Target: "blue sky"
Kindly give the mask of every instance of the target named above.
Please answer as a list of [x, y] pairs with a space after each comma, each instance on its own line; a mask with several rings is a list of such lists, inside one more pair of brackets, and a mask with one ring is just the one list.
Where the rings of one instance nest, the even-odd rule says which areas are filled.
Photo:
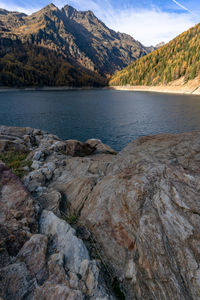
[[61, 7], [68, 4], [73, 6], [79, 10], [91, 10], [112, 29], [130, 34], [136, 39], [147, 45], [154, 45], [162, 41], [167, 42], [182, 32], [194, 25], [200, 22], [200, 0], [127, 0], [53, 0], [35, 0], [34, 2], [30, 0], [0, 0], [0, 7], [5, 9], [23, 11], [29, 14], [52, 2], [57, 6]]

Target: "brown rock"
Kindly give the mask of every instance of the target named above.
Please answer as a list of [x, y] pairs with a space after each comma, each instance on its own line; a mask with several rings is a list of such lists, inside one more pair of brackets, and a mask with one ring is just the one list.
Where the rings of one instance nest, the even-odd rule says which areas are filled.
[[116, 155], [117, 153], [117, 152], [107, 145], [101, 142], [101, 140], [97, 139], [90, 139], [86, 141], [86, 143], [93, 147], [96, 147], [96, 149], [95, 153], [100, 153], [109, 154]]
[[94, 188], [84, 205], [81, 216], [81, 220], [93, 233], [99, 245], [104, 260], [121, 283], [126, 292], [126, 299], [200, 299], [200, 273], [198, 265], [200, 254], [199, 248], [200, 244], [200, 198], [199, 194], [200, 180], [200, 159], [199, 155], [200, 149], [200, 133], [191, 133], [176, 135], [161, 135], [142, 138], [130, 144], [122, 151], [108, 168], [108, 175], [101, 180]]
[[55, 213], [58, 216], [60, 216], [60, 208], [61, 198], [62, 198], [61, 194], [57, 191], [52, 190], [47, 193], [43, 193], [39, 198], [38, 196], [38, 200], [42, 208], [42, 209], [46, 209], [51, 211]]
[[67, 155], [74, 156], [80, 156], [80, 157], [89, 155], [93, 153], [96, 149], [96, 147], [94, 147], [87, 143], [83, 143], [79, 141], [75, 140], [67, 140], [66, 143], [66, 151]]
[[21, 262], [19, 263], [11, 264], [8, 266], [1, 269], [0, 270], [0, 297], [1, 297], [5, 300], [18, 300], [25, 299], [25, 297], [30, 296], [34, 287], [35, 287], [35, 281], [31, 277], [29, 272], [26, 267], [25, 263]]
[[142, 137], [132, 142], [120, 152], [115, 163], [111, 165], [110, 172], [111, 174], [116, 171], [123, 168], [128, 168], [133, 167], [137, 163], [142, 162], [155, 163], [153, 162], [181, 166], [185, 169], [191, 172], [200, 172], [200, 156], [199, 152], [200, 146], [200, 132], [190, 132], [192, 133], [176, 134], [164, 134]]
[[82, 293], [78, 290], [73, 290], [64, 285], [60, 284], [54, 284], [51, 282], [47, 282], [44, 286], [36, 289], [35, 294], [32, 299], [35, 300], [53, 300], [57, 299], [62, 300], [84, 300], [84, 297]]
[[13, 258], [17, 255], [24, 244], [30, 237], [32, 232], [37, 231], [36, 215], [33, 200], [20, 181], [4, 164], [0, 164], [0, 275], [0, 295], [5, 299], [17, 300], [22, 299], [31, 292], [34, 287], [35, 282], [24, 262], [19, 262], [13, 263]]
[[34, 203], [32, 198], [26, 190], [20, 181], [5, 165], [1, 164], [0, 167], [0, 229], [2, 236], [1, 243], [4, 249], [8, 254], [15, 257], [25, 242], [29, 237], [31, 232], [33, 232], [37, 230], [36, 216], [35, 212]]
[[43, 283], [48, 276], [48, 273], [46, 265], [47, 240], [48, 240], [46, 236], [38, 234], [36, 234], [32, 236], [30, 240], [26, 242], [20, 251], [18, 255], [18, 260], [25, 262], [28, 269], [31, 275], [32, 276], [36, 278], [39, 284]]
[[82, 295], [80, 291], [74, 291], [70, 289], [70, 286], [68, 280], [67, 282], [65, 271], [63, 267], [64, 263], [64, 256], [60, 254], [53, 254], [50, 258], [49, 263], [48, 261], [49, 277], [42, 286], [38, 286], [34, 292], [33, 300], [60, 299], [72, 299], [83, 300]]
[[86, 200], [94, 187], [96, 183], [96, 178], [94, 177], [88, 177], [83, 178], [77, 178], [73, 180], [68, 183], [57, 186], [57, 189], [64, 195], [67, 202], [70, 206], [70, 208], [78, 214], [79, 212], [82, 208]]

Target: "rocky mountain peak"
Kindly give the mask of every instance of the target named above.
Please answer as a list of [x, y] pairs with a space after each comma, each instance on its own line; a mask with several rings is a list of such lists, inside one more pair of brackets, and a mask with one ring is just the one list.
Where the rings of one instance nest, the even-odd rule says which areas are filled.
[[79, 12], [76, 10], [76, 9], [69, 5], [65, 5], [62, 9], [65, 13], [66, 16], [70, 18], [72, 16], [77, 13]]
[[[13, 41], [17, 39], [19, 43], [23, 43], [23, 51], [30, 53], [30, 44], [40, 48], [48, 50], [53, 54], [51, 61], [59, 60], [58, 53], [68, 63], [59, 74], [63, 79], [57, 83], [62, 85], [69, 84], [74, 76], [69, 76], [64, 75], [69, 69], [69, 64], [73, 65], [78, 72], [74, 70], [76, 74], [83, 74], [87, 71], [96, 73], [85, 76], [82, 84], [86, 84], [85, 81], [92, 77], [100, 76], [100, 81], [102, 81], [101, 75], [107, 80], [108, 76], [125, 67], [136, 59], [149, 53], [149, 49], [145, 47], [128, 35], [117, 33], [109, 28], [90, 11], [79, 11], [69, 5], [64, 6], [61, 10], [52, 3], [29, 16], [22, 14], [10, 12], [3, 10], [0, 11], [0, 38], [3, 45], [7, 45], [7, 39], [4, 43], [3, 39], [12, 38], [10, 43], [14, 45]], [[8, 78], [12, 72], [15, 72], [15, 67], [10, 71], [11, 65], [9, 64], [8, 68], [6, 67], [6, 76], [4, 73], [3, 78]], [[19, 51], [24, 58], [21, 52], [22, 49], [14, 49], [10, 48], [10, 53], [17, 59]], [[2, 60], [7, 56], [7, 49], [3, 47], [0, 50], [0, 56]], [[28, 67], [27, 72], [29, 73], [32, 66], [40, 68], [41, 62], [39, 65], [36, 61], [31, 64], [31, 68]], [[30, 55], [37, 60], [37, 50], [36, 53]], [[4, 67], [8, 63], [5, 58]], [[21, 69], [21, 59], [19, 54], [20, 67]], [[59, 65], [55, 62], [55, 69]], [[24, 63], [30, 60], [24, 59]], [[55, 82], [55, 75], [52, 81]], [[54, 71], [57, 75], [58, 70]], [[84, 73], [80, 71], [81, 67]], [[51, 65], [49, 61], [48, 66]]]
[[90, 17], [88, 18], [93, 18], [97, 19], [94, 13], [90, 10], [84, 12], [85, 16]]
[[81, 19], [85, 18], [87, 19], [94, 18], [98, 20], [94, 14], [91, 10], [85, 11], [79, 11], [75, 9], [75, 8], [69, 5], [65, 5], [63, 9], [65, 13], [66, 16], [71, 19]]
[[44, 7], [44, 9], [57, 10], [58, 8], [52, 3], [48, 4], [48, 5]]
[[58, 11], [60, 10], [52, 3], [49, 4], [37, 12], [33, 13], [34, 17], [36, 15], [39, 15], [53, 12]]

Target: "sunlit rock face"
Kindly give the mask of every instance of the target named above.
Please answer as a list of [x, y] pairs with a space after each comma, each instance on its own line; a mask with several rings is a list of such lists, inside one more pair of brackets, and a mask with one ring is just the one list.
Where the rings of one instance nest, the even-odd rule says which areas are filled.
[[198, 299], [200, 295], [200, 274], [198, 265], [200, 238], [199, 234], [200, 224], [200, 198], [199, 194], [200, 182], [200, 134], [195, 132], [190, 134], [170, 135], [162, 135], [141, 138], [127, 146], [108, 167], [107, 174], [95, 187], [85, 203], [81, 215], [81, 220], [86, 223], [95, 236], [102, 248], [105, 260], [124, 286], [127, 292], [127, 299]]

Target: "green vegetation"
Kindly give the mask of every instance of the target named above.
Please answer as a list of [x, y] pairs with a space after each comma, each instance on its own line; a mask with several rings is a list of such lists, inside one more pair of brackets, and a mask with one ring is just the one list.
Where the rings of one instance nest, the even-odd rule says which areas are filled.
[[91, 71], [87, 70], [80, 66], [75, 62], [69, 63], [70, 60], [64, 57], [64, 56], [44, 47], [40, 47], [35, 45], [29, 45], [28, 43], [22, 44], [19, 40], [15, 41], [8, 39], [1, 39], [0, 48], [0, 86], [24, 87], [25, 86], [99, 86], [103, 86], [107, 84], [107, 79], [98, 74]]
[[191, 79], [194, 79], [200, 72], [200, 23], [194, 27], [183, 33], [179, 36], [164, 46], [142, 58], [133, 63], [122, 71], [120, 71], [113, 76], [110, 81], [110, 85], [153, 85], [166, 84], [183, 76], [186, 82]]
[[8, 152], [0, 153], [0, 160], [2, 160], [13, 172], [16, 175], [21, 178], [26, 174], [26, 170], [25, 172], [24, 167], [28, 166], [29, 167], [31, 166], [32, 162], [28, 160], [26, 160], [27, 154], [23, 153], [19, 153], [10, 151]]
[[64, 215], [62, 216], [63, 220], [65, 220], [68, 224], [72, 225], [75, 225], [77, 223], [78, 219], [78, 214], [74, 211], [70, 211], [66, 214], [62, 213]]

